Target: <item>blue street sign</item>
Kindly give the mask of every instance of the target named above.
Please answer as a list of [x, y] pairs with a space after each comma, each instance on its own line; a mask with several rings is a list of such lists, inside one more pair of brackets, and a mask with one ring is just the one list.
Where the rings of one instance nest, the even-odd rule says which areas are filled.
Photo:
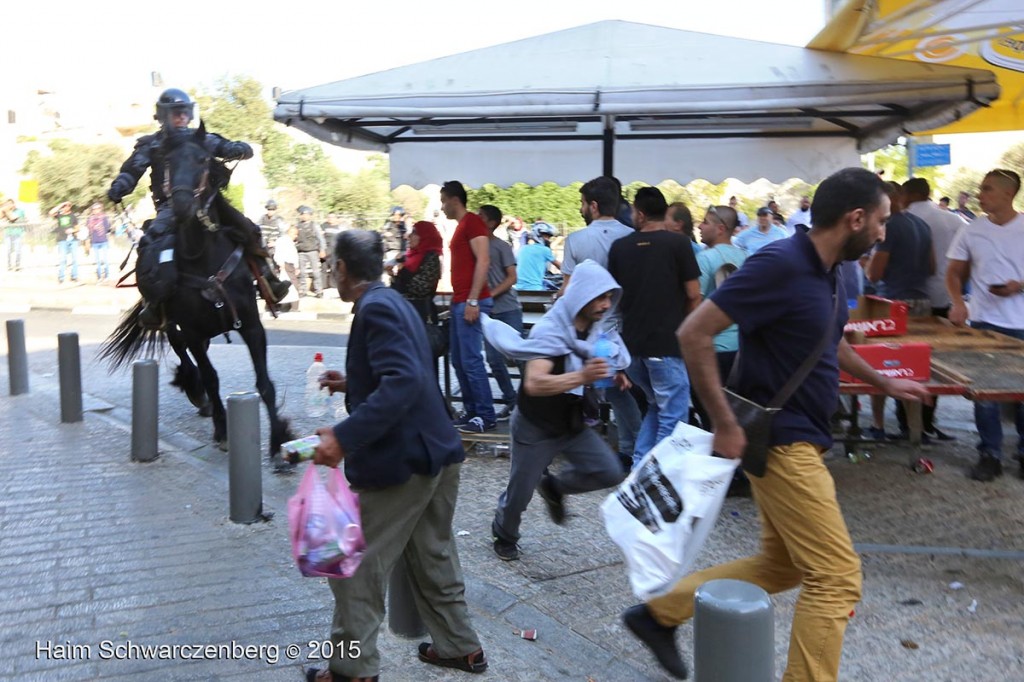
[[950, 144], [913, 144], [914, 158], [913, 166], [918, 167], [924, 167], [945, 165], [949, 165], [951, 161], [950, 156]]

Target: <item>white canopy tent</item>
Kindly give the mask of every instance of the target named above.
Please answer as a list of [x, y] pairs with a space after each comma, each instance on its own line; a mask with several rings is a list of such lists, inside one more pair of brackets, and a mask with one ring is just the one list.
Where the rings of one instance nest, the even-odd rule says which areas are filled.
[[336, 145], [389, 153], [392, 186], [407, 184], [417, 187], [455, 177], [470, 185], [555, 182], [563, 184], [611, 173], [624, 182], [735, 178], [748, 181], [763, 177], [778, 182], [795, 176], [814, 181], [841, 167], [858, 164], [858, 154], [886, 145], [905, 133], [931, 129], [962, 118], [999, 97], [999, 87], [989, 71], [828, 52], [619, 21], [605, 21], [283, 94], [278, 98], [275, 119]]

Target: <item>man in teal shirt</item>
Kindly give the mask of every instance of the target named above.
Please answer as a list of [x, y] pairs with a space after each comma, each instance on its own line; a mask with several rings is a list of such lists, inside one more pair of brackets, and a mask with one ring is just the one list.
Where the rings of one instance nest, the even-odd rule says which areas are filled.
[[[699, 227], [701, 238], [706, 248], [696, 255], [697, 263], [700, 270], [699, 284], [702, 298], [707, 299], [728, 275], [739, 268], [747, 258], [747, 253], [730, 242], [738, 224], [735, 210], [727, 206], [712, 206], [708, 211]], [[733, 324], [714, 337], [714, 344], [717, 361], [722, 380], [727, 380], [738, 350], [738, 326]], [[708, 416], [702, 405], [695, 398], [694, 405], [704, 428], [710, 428]]]
[[538, 223], [534, 228], [530, 242], [519, 250], [517, 257], [517, 277], [516, 290], [521, 291], [544, 291], [550, 288], [545, 286], [544, 277], [548, 270], [549, 262], [559, 269], [560, 265], [550, 248], [550, 241], [555, 229], [546, 223]]

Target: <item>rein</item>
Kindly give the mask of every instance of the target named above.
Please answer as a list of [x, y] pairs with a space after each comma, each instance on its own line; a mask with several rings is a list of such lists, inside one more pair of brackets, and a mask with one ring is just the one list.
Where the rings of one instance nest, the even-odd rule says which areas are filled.
[[209, 172], [209, 164], [204, 170], [199, 183], [195, 189], [184, 186], [170, 186], [170, 168], [168, 163], [165, 168], [164, 176], [162, 184], [165, 195], [171, 201], [175, 192], [191, 192], [194, 200], [199, 204], [195, 214], [196, 219], [205, 226], [208, 231], [215, 232], [220, 228], [209, 216], [209, 209], [214, 198], [214, 193], [210, 193], [207, 199], [203, 200], [203, 196], [208, 188]]
[[[237, 309], [223, 284], [243, 259], [243, 248], [239, 245], [233, 250], [217, 273], [206, 278], [188, 273], [183, 273], [179, 275], [182, 285], [200, 290], [204, 298], [211, 301], [216, 309], [222, 309], [226, 302], [232, 318], [232, 327], [236, 330], [241, 327], [241, 321], [238, 316]], [[210, 296], [208, 292], [214, 292]]]

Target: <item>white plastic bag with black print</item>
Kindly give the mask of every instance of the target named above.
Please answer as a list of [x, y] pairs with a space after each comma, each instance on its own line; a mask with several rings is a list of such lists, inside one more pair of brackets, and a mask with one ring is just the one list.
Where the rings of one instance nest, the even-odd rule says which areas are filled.
[[719, 513], [726, 493], [739, 461], [712, 456], [712, 434], [680, 421], [671, 435], [657, 444], [630, 474], [602, 504], [601, 508], [608, 534], [624, 553], [633, 590], [638, 599], [646, 600], [666, 593], [689, 572]]

